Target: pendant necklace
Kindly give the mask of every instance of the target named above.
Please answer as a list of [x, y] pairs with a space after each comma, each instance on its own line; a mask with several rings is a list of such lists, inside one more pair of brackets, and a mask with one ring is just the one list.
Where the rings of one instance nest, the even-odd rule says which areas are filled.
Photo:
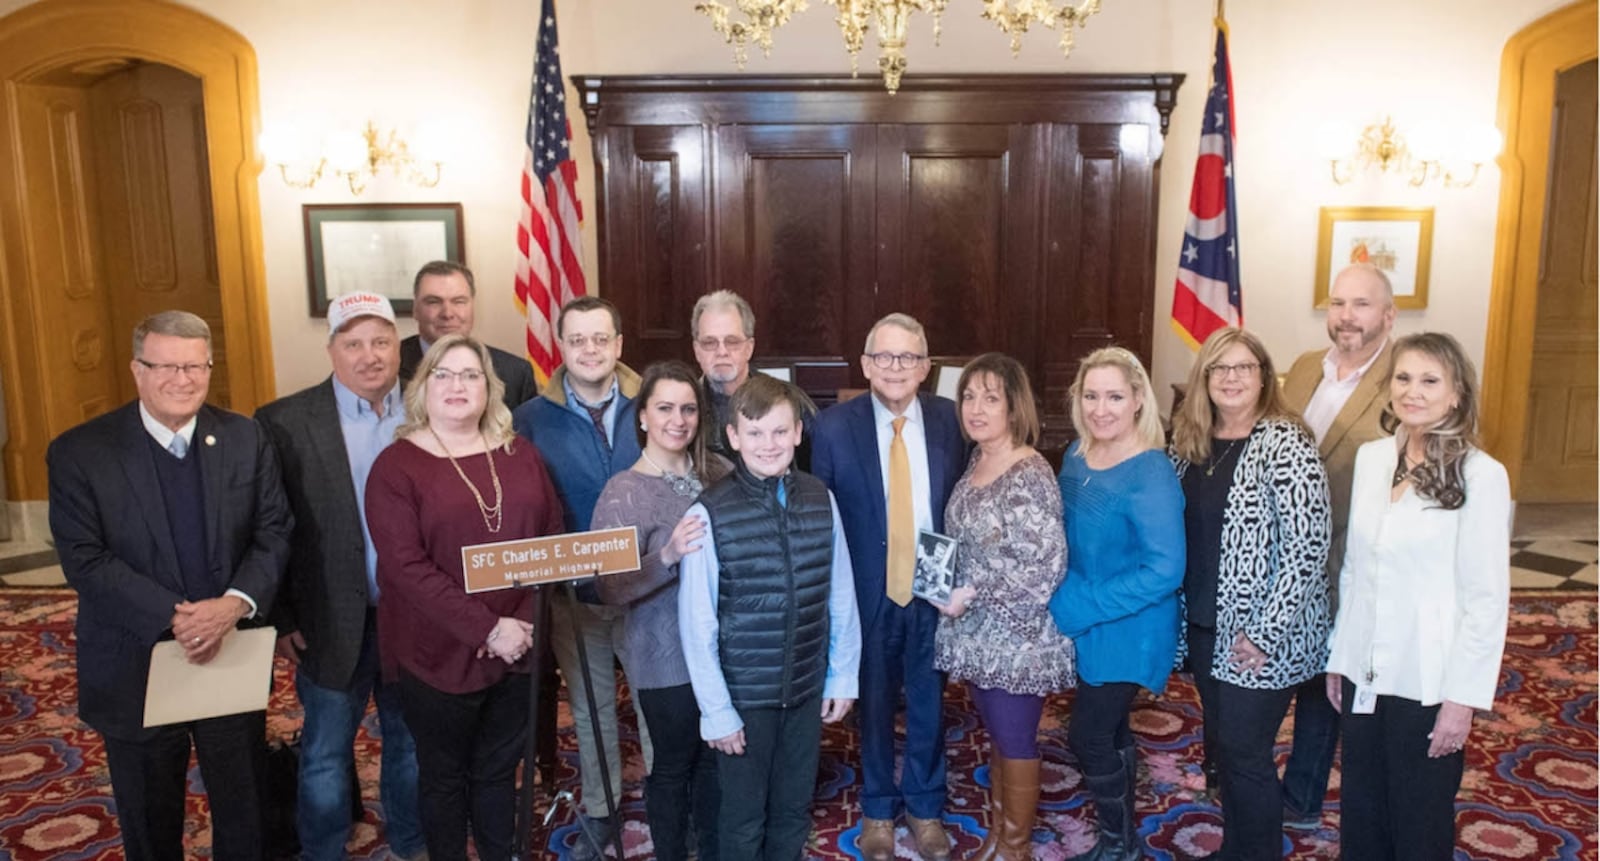
[[1246, 437], [1237, 439], [1231, 440], [1220, 456], [1213, 456], [1208, 462], [1205, 473], [1208, 477], [1214, 475], [1216, 467], [1227, 458], [1231, 455], [1236, 445]]
[[1415, 466], [1410, 465], [1407, 453], [1403, 450], [1399, 453], [1398, 462], [1393, 474], [1391, 487], [1397, 487], [1409, 478], [1414, 471], [1422, 466], [1422, 462], [1418, 462]]
[[480, 491], [467, 476], [460, 465], [435, 431], [430, 426], [429, 431], [475, 499], [486, 528], [491, 533], [499, 533], [503, 524], [503, 492], [494, 461], [492, 450], [486, 446], [485, 451], [493, 487], [495, 501], [493, 506], [487, 505]]
[[693, 462], [691, 456], [689, 470], [683, 474], [673, 474], [655, 462], [645, 451], [641, 451], [641, 455], [647, 463], [658, 471], [674, 493], [687, 498], [696, 498], [703, 489], [700, 481], [693, 471]]

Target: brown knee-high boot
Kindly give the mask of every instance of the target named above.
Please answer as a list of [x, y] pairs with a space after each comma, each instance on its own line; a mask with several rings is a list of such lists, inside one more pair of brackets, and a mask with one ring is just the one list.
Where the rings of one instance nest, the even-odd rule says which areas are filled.
[[990, 794], [989, 827], [985, 839], [976, 853], [971, 857], [970, 861], [995, 861], [999, 847], [1002, 830], [1004, 802], [1004, 777], [1007, 760], [1000, 753], [998, 749], [992, 747], [989, 774], [991, 786]]
[[1032, 861], [1032, 833], [1036, 818], [1040, 787], [1040, 758], [1023, 760], [1005, 760], [1004, 791], [1005, 802], [1002, 821], [1002, 832], [999, 849], [995, 857], [1000, 861]]

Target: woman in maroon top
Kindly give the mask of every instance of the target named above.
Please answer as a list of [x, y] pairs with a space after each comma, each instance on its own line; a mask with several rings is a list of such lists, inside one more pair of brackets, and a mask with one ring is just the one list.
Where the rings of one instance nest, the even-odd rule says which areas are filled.
[[461, 549], [466, 546], [534, 537], [562, 532], [562, 509], [542, 460], [532, 444], [518, 442], [485, 346], [470, 337], [449, 335], [430, 347], [405, 393], [406, 422], [374, 464], [366, 490], [366, 516], [378, 559], [380, 649], [386, 673], [399, 676], [405, 718], [415, 738], [419, 775], [419, 803], [429, 856], [436, 861], [465, 861], [469, 822], [479, 859], [509, 859], [514, 829], [514, 777], [527, 725], [528, 677], [525, 656], [532, 645], [532, 600], [530, 591], [511, 589], [470, 595], [465, 592]]

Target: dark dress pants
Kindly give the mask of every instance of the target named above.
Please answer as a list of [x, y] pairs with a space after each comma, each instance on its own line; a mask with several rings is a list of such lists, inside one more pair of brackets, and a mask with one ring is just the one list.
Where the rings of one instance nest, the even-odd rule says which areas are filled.
[[1084, 682], [1077, 687], [1068, 726], [1068, 744], [1085, 776], [1104, 777], [1125, 768], [1120, 751], [1135, 744], [1130, 725], [1131, 705], [1140, 688], [1136, 683], [1114, 682], [1096, 685]]
[[653, 765], [645, 780], [645, 804], [656, 861], [685, 861], [691, 844], [689, 828], [691, 808], [698, 833], [694, 839], [700, 861], [718, 861], [717, 827], [719, 798], [716, 753], [700, 738], [698, 705], [690, 684], [666, 688], [638, 690], [636, 694], [653, 740]]
[[1400, 697], [1378, 696], [1373, 715], [1353, 715], [1348, 710], [1355, 697], [1355, 685], [1346, 678], [1343, 688], [1341, 795], [1341, 845], [1344, 858], [1370, 861], [1448, 861], [1455, 856], [1455, 799], [1463, 776], [1465, 755], [1462, 751], [1438, 758], [1429, 758], [1426, 751], [1439, 708]]
[[1327, 698], [1325, 674], [1317, 674], [1295, 689], [1293, 742], [1282, 780], [1283, 798], [1286, 811], [1305, 817], [1317, 817], [1321, 814], [1331, 771], [1339, 741], [1339, 715]]
[[798, 861], [812, 827], [811, 811], [819, 759], [821, 723], [821, 697], [813, 697], [789, 708], [739, 709], [739, 715], [744, 722], [745, 752], [741, 755], [717, 754], [720, 792], [720, 857], [729, 861]]
[[[934, 637], [940, 615], [934, 607], [917, 598], [903, 608], [886, 599], [870, 628], [863, 631], [859, 710], [863, 783], [861, 802], [864, 817], [892, 820], [902, 808], [919, 819], [940, 819], [946, 800], [945, 742], [942, 724], [943, 673], [933, 668]], [[895, 763], [895, 723], [902, 689], [907, 713], [903, 766], [897, 786]]]
[[530, 678], [524, 673], [511, 673], [484, 690], [463, 694], [445, 693], [402, 671], [400, 680], [404, 715], [415, 742], [419, 781], [419, 805], [425, 840], [431, 861], [466, 861], [469, 826], [480, 861], [505, 861], [510, 858], [514, 831], [515, 775], [527, 729]]
[[187, 771], [192, 741], [206, 789], [212, 820], [213, 857], [220, 861], [256, 861], [264, 856], [265, 712], [252, 712], [160, 727], [151, 739], [138, 741], [105, 737], [107, 760], [126, 857], [131, 861], [179, 861], [184, 858], [183, 839]]
[[1275, 736], [1286, 714], [1295, 689], [1267, 690], [1249, 689], [1215, 679], [1211, 674], [1212, 666], [1205, 656], [1214, 655], [1215, 631], [1190, 626], [1189, 639], [1195, 683], [1202, 701], [1203, 717], [1217, 745], [1210, 753], [1219, 769], [1224, 836], [1220, 856], [1231, 861], [1276, 861], [1283, 856], [1283, 848], [1281, 791], [1274, 755]]

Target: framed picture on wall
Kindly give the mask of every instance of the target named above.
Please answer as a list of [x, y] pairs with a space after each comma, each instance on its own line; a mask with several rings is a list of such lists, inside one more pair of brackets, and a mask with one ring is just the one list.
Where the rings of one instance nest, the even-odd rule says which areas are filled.
[[1402, 309], [1424, 309], [1427, 305], [1434, 208], [1378, 207], [1324, 207], [1320, 209], [1317, 267], [1314, 299], [1316, 309], [1327, 308], [1332, 279], [1340, 270], [1353, 263], [1369, 263], [1384, 271], [1393, 285], [1396, 307]]
[[458, 203], [389, 203], [381, 204], [303, 204], [309, 298], [312, 317], [326, 317], [330, 298], [357, 291], [375, 292], [390, 299], [397, 314], [410, 314], [412, 306], [412, 279], [423, 264], [436, 259], [464, 263], [463, 206]]

